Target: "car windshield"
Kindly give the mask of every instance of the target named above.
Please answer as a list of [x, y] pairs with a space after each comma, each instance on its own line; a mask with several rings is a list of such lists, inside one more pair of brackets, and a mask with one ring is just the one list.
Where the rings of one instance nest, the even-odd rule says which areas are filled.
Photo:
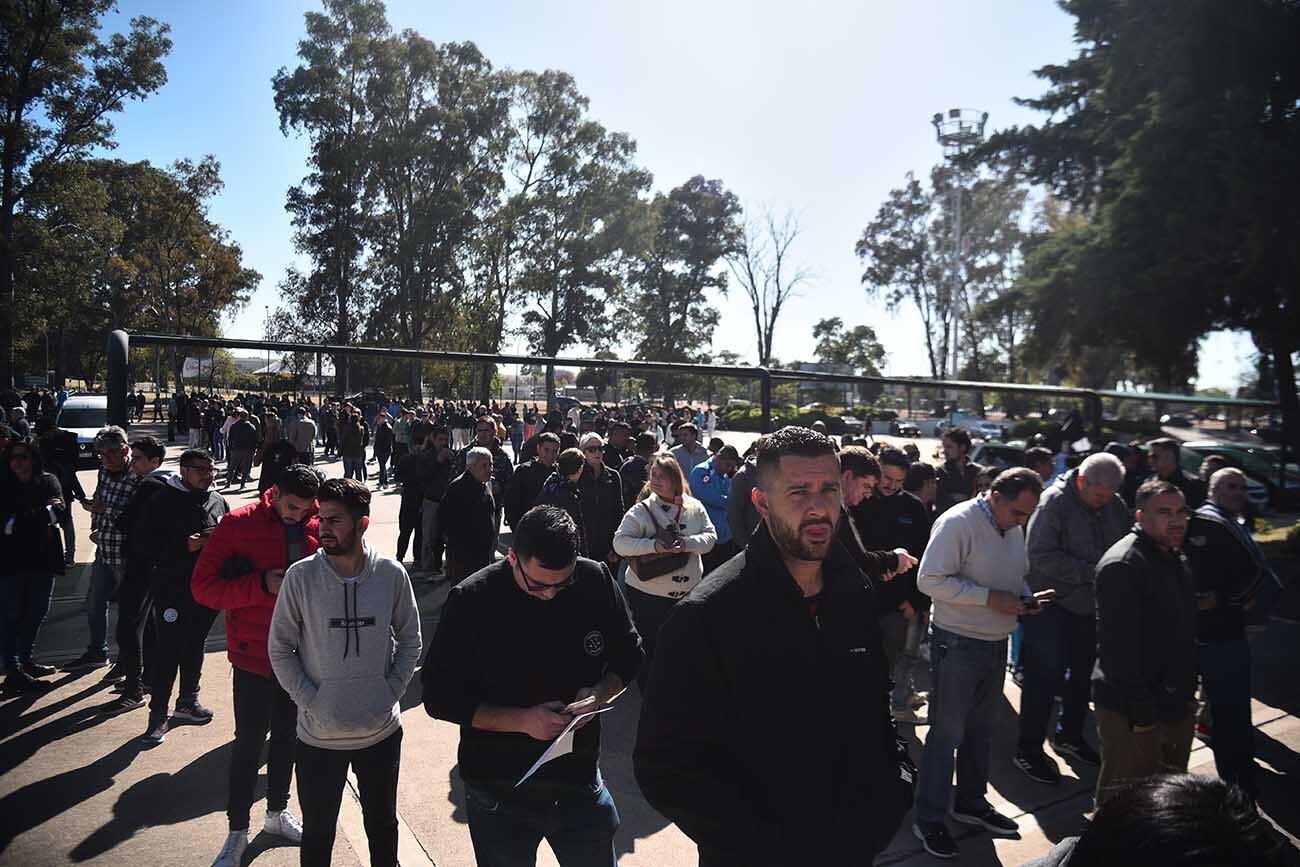
[[66, 429], [98, 429], [107, 425], [107, 409], [90, 407], [80, 408], [71, 407], [63, 410], [58, 419], [59, 426]]

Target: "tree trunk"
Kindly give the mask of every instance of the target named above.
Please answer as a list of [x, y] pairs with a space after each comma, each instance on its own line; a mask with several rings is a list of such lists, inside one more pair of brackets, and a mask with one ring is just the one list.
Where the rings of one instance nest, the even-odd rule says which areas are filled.
[[554, 397], [555, 391], [555, 367], [551, 364], [547, 364], [545, 372], [546, 404], [548, 412], [555, 408], [555, 401]]

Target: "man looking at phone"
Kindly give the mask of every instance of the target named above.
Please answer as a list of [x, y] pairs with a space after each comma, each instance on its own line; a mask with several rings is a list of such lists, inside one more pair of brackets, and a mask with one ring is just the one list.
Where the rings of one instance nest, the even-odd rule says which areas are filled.
[[1055, 602], [1039, 616], [1024, 622], [1023, 664], [1025, 673], [1020, 706], [1019, 739], [1014, 765], [1035, 781], [1053, 785], [1061, 779], [1058, 765], [1044, 753], [1043, 743], [1055, 695], [1062, 696], [1062, 708], [1052, 747], [1057, 752], [1091, 765], [1100, 765], [1101, 757], [1083, 738], [1083, 725], [1090, 697], [1089, 679], [1095, 658], [1096, 628], [1094, 585], [1095, 566], [1108, 549], [1126, 534], [1131, 525], [1130, 512], [1119, 495], [1125, 476], [1124, 465], [1115, 455], [1100, 453], [1088, 456], [1079, 467], [1057, 478], [1044, 492], [1027, 527], [1027, 545], [1030, 571], [1027, 579], [1032, 591], [1055, 590]]
[[539, 842], [545, 837], [562, 867], [616, 863], [612, 839], [619, 823], [618, 812], [599, 770], [600, 717], [581, 719], [570, 752], [544, 764], [521, 785], [515, 786], [576, 714], [607, 706], [631, 683], [642, 660], [641, 644], [624, 600], [606, 565], [580, 557], [578, 527], [565, 511], [555, 506], [537, 506], [525, 513], [514, 528], [508, 557], [477, 572], [450, 590], [421, 671], [424, 704], [429, 715], [460, 725], [459, 770], [465, 783], [470, 832], [478, 863], [495, 867], [534, 865]]
[[835, 531], [842, 510], [841, 464], [831, 439], [810, 429], [791, 426], [759, 439], [752, 501], [763, 518], [744, 551], [719, 567], [675, 606], [661, 630], [642, 711], [634, 758], [637, 779], [648, 801], [696, 842], [702, 867], [726, 865], [866, 865], [888, 844], [910, 805], [914, 773], [890, 717], [888, 669], [882, 650], [872, 591]]
[[[204, 449], [189, 449], [181, 454], [178, 475], [170, 478], [145, 504], [130, 532], [149, 541], [141, 550], [156, 613], [158, 635], [156, 657], [151, 667], [149, 718], [143, 742], [150, 747], [163, 743], [171, 722], [201, 725], [212, 721], [213, 713], [197, 701], [206, 639], [217, 613], [195, 601], [189, 582], [200, 553], [217, 524], [229, 511], [228, 503], [212, 487], [214, 469], [211, 455]], [[170, 722], [167, 708], [179, 668], [180, 692]]]
[[1018, 825], [995, 811], [986, 798], [995, 709], [1001, 700], [1007, 657], [1007, 640], [1021, 615], [1038, 613], [1043, 605], [1024, 582], [1028, 567], [1023, 529], [1038, 503], [1042, 488], [1041, 478], [1029, 468], [1006, 469], [995, 478], [988, 493], [953, 506], [937, 519], [919, 568], [918, 589], [933, 599], [931, 650], [932, 678], [929, 719], [931, 728], [922, 753], [913, 832], [930, 854], [943, 859], [957, 858], [958, 848], [946, 827], [955, 758], [958, 781], [950, 815], [958, 822], [984, 828], [998, 836], [1016, 836]]
[[1196, 625], [1198, 606], [1195, 580], [1182, 548], [1190, 518], [1184, 495], [1174, 483], [1151, 478], [1139, 487], [1136, 498], [1136, 526], [1105, 553], [1096, 570], [1097, 658], [1091, 678], [1102, 758], [1095, 799], [1098, 808], [1127, 785], [1153, 775], [1186, 772], [1193, 735], [1197, 664]]
[[202, 549], [190, 583], [197, 603], [226, 612], [227, 652], [233, 668], [235, 740], [230, 759], [227, 810], [229, 833], [213, 867], [238, 867], [247, 846], [250, 815], [268, 730], [271, 742], [267, 754], [267, 811], [264, 830], [294, 842], [301, 842], [301, 825], [287, 808], [296, 741], [297, 706], [275, 680], [267, 649], [272, 614], [288, 565], [315, 553], [320, 544], [316, 499], [321, 476], [305, 465], [291, 465], [280, 472], [276, 482], [258, 501], [231, 512], [217, 526]]

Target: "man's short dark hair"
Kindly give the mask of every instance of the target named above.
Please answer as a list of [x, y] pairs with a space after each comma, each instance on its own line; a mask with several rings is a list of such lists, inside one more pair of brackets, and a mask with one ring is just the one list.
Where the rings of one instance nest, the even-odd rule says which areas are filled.
[[880, 449], [877, 455], [877, 460], [882, 467], [887, 465], [901, 469], [905, 471], [910, 467], [913, 462], [903, 450], [893, 447], [887, 446]]
[[131, 442], [130, 447], [141, 452], [147, 458], [161, 461], [165, 459], [166, 451], [165, 445], [159, 441], [156, 437], [150, 436], [143, 436]]
[[684, 423], [677, 425], [673, 430], [678, 433], [683, 430], [691, 431], [696, 436], [697, 441], [699, 437], [699, 428], [692, 422], [684, 422]]
[[1053, 464], [1055, 459], [1051, 451], [1044, 447], [1035, 446], [1026, 450], [1024, 454], [1025, 466], [1032, 468], [1045, 463], [1049, 464]]
[[179, 465], [183, 467], [190, 467], [197, 462], [213, 464], [213, 459], [211, 454], [208, 450], [200, 448], [192, 448], [184, 451], [181, 455], [179, 461]]
[[881, 474], [880, 464], [874, 456], [864, 447], [855, 445], [841, 448], [839, 452], [840, 463], [842, 472], [847, 471], [857, 478], [873, 477], [878, 479]]
[[950, 440], [956, 444], [963, 447], [968, 451], [972, 446], [972, 440], [968, 431], [962, 428], [952, 427], [945, 430], [941, 433], [941, 438], [945, 438]]
[[619, 430], [631, 431], [631, 426], [623, 420], [617, 420], [610, 424], [608, 430], [611, 432]]
[[583, 454], [578, 448], [571, 448], [562, 451], [558, 457], [556, 465], [559, 471], [562, 475], [567, 476], [577, 471], [583, 466], [584, 460]]
[[555, 506], [543, 505], [534, 507], [524, 514], [513, 530], [511, 546], [519, 560], [536, 560], [545, 569], [563, 569], [574, 562], [579, 552], [579, 530], [573, 519], [564, 509]]
[[557, 434], [547, 431], [538, 435], [538, 449], [544, 443], [553, 443], [558, 447], [561, 445], [559, 436]]
[[992, 480], [990, 491], [999, 494], [1007, 500], [1014, 500], [1027, 491], [1037, 496], [1042, 494], [1042, 481], [1040, 476], [1029, 467], [1016, 467], [1006, 469], [996, 475]]
[[281, 494], [307, 499], [316, 499], [321, 486], [321, 476], [309, 466], [301, 464], [293, 464], [281, 470], [277, 478], [275, 486]]
[[813, 458], [827, 455], [836, 456], [835, 444], [825, 435], [801, 426], [789, 426], [760, 438], [756, 452], [757, 483], [761, 487], [770, 481], [772, 474], [778, 470], [781, 458], [788, 456]]
[[658, 441], [653, 433], [647, 431], [641, 433], [636, 436], [634, 446], [634, 452], [641, 453], [652, 454], [658, 449]]
[[912, 463], [908, 468], [903, 485], [903, 490], [914, 493], [922, 489], [927, 482], [937, 479], [936, 471], [933, 465], [920, 461]]
[[1144, 509], [1151, 499], [1157, 496], [1176, 493], [1183, 497], [1182, 490], [1169, 481], [1158, 479], [1150, 479], [1140, 485], [1136, 493], [1135, 502], [1135, 509]]
[[365, 484], [355, 479], [332, 478], [320, 485], [317, 495], [318, 502], [322, 505], [328, 502], [340, 502], [355, 523], [370, 514], [371, 493]]
[[1284, 841], [1260, 815], [1248, 796], [1239, 787], [1214, 778], [1182, 774], [1149, 777], [1127, 787], [1102, 804], [1068, 856], [1071, 867], [1109, 867], [1116, 864], [1187, 865], [1194, 867], [1278, 867], [1287, 862]]
[[717, 451], [717, 456], [729, 459], [739, 463], [742, 460], [739, 452], [733, 445], [724, 445]]

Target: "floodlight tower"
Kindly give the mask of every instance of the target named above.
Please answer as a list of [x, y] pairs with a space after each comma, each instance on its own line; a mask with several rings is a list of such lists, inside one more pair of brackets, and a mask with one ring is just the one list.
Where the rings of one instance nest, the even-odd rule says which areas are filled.
[[988, 113], [970, 109], [953, 108], [944, 113], [933, 114], [932, 122], [952, 179], [949, 189], [952, 198], [953, 234], [950, 258], [950, 297], [952, 319], [951, 338], [951, 374], [954, 379], [959, 375], [959, 335], [962, 304], [961, 260], [962, 252], [962, 223], [963, 157], [983, 141]]

